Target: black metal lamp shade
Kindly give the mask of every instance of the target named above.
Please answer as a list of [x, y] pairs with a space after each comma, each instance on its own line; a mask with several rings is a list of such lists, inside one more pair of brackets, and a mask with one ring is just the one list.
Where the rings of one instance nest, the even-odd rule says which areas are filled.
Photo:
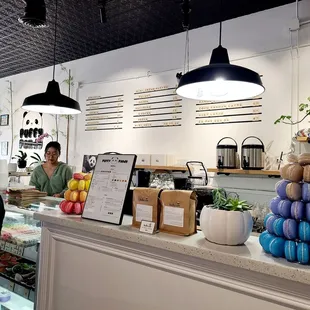
[[220, 46], [213, 50], [209, 65], [198, 68], [188, 72], [181, 77], [176, 92], [182, 97], [197, 100], [220, 101], [228, 101], [241, 100], [256, 97], [263, 93], [265, 89], [258, 73], [244, 67], [230, 64], [227, 50], [220, 45]]
[[81, 111], [79, 103], [71, 98], [61, 94], [58, 82], [52, 79], [48, 84], [46, 92], [33, 95], [25, 98], [23, 103], [22, 108], [28, 111], [41, 112], [41, 113], [69, 115], [70, 114], [77, 114], [81, 113]]
[[47, 26], [46, 17], [46, 8], [45, 1], [43, 0], [23, 0], [26, 4], [25, 12], [24, 16], [19, 18], [19, 22], [25, 25], [35, 28], [40, 28], [45, 27]]

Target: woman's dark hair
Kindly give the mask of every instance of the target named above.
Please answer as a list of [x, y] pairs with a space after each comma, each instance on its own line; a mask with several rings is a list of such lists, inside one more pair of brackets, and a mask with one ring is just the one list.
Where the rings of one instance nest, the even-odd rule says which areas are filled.
[[52, 141], [48, 143], [45, 148], [45, 154], [46, 154], [49, 148], [53, 148], [57, 150], [59, 153], [60, 155], [61, 153], [61, 146], [58, 142], [54, 141]]

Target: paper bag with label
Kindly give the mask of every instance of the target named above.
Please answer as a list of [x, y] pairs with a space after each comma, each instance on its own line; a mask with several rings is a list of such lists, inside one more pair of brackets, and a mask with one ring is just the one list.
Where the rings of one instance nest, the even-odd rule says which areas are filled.
[[159, 199], [160, 189], [146, 188], [136, 188], [133, 192], [133, 217], [132, 226], [136, 227], [140, 227], [141, 222], [142, 220], [146, 221], [155, 222], [156, 224], [156, 229], [158, 228], [159, 218]]
[[160, 217], [160, 224], [159, 228], [161, 232], [165, 232], [177, 234], [182, 235], [190, 235], [196, 233], [196, 194], [192, 191], [187, 191], [176, 190], [172, 191], [163, 191], [160, 195], [161, 210]]

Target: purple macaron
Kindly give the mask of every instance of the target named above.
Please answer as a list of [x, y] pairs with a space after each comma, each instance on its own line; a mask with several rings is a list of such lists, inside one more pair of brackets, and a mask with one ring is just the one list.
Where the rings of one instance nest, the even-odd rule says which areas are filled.
[[280, 215], [285, 218], [290, 218], [291, 216], [291, 208], [292, 202], [290, 200], [286, 199], [287, 200], [281, 200], [278, 205], [278, 209], [279, 215]]
[[304, 218], [305, 214], [305, 206], [303, 202], [299, 201], [296, 201], [292, 203], [291, 208], [291, 218], [296, 219], [294, 220], [300, 221]]
[[278, 195], [281, 199], [286, 199], [287, 197], [286, 193], [286, 189], [287, 185], [291, 182], [284, 180], [280, 180], [282, 181], [277, 182], [275, 188]]
[[272, 234], [274, 234], [274, 230], [273, 225], [274, 225], [274, 221], [279, 218], [279, 217], [275, 215], [270, 215], [272, 216], [269, 216], [266, 222], [266, 226], [265, 226], [268, 232]]
[[307, 203], [305, 207], [305, 216], [308, 222], [310, 222], [310, 203]]
[[273, 198], [270, 202], [269, 207], [272, 213], [276, 215], [278, 215], [279, 214], [278, 209], [278, 205], [281, 200], [281, 198], [280, 197], [277, 197]]
[[310, 184], [308, 183], [304, 183], [302, 186], [302, 200], [305, 202], [310, 202]]
[[293, 219], [286, 219], [283, 224], [283, 232], [285, 237], [290, 240], [294, 240], [297, 238], [298, 234], [298, 223]]

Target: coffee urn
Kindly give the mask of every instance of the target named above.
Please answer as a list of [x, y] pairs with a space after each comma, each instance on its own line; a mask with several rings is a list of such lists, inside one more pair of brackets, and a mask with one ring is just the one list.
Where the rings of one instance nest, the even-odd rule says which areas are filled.
[[[235, 169], [237, 165], [236, 163], [237, 161], [237, 144], [235, 140], [233, 138], [229, 137], [223, 137], [218, 143], [216, 148], [217, 152], [217, 168], [220, 169]], [[233, 140], [235, 144], [219, 144], [225, 139], [229, 139]]]
[[[245, 170], [260, 170], [264, 169], [264, 145], [263, 143], [258, 137], [254, 136], [249, 136], [243, 140], [241, 148], [241, 158], [242, 168]], [[246, 140], [250, 139], [251, 138], [257, 139], [260, 143], [261, 144], [244, 144]]]

